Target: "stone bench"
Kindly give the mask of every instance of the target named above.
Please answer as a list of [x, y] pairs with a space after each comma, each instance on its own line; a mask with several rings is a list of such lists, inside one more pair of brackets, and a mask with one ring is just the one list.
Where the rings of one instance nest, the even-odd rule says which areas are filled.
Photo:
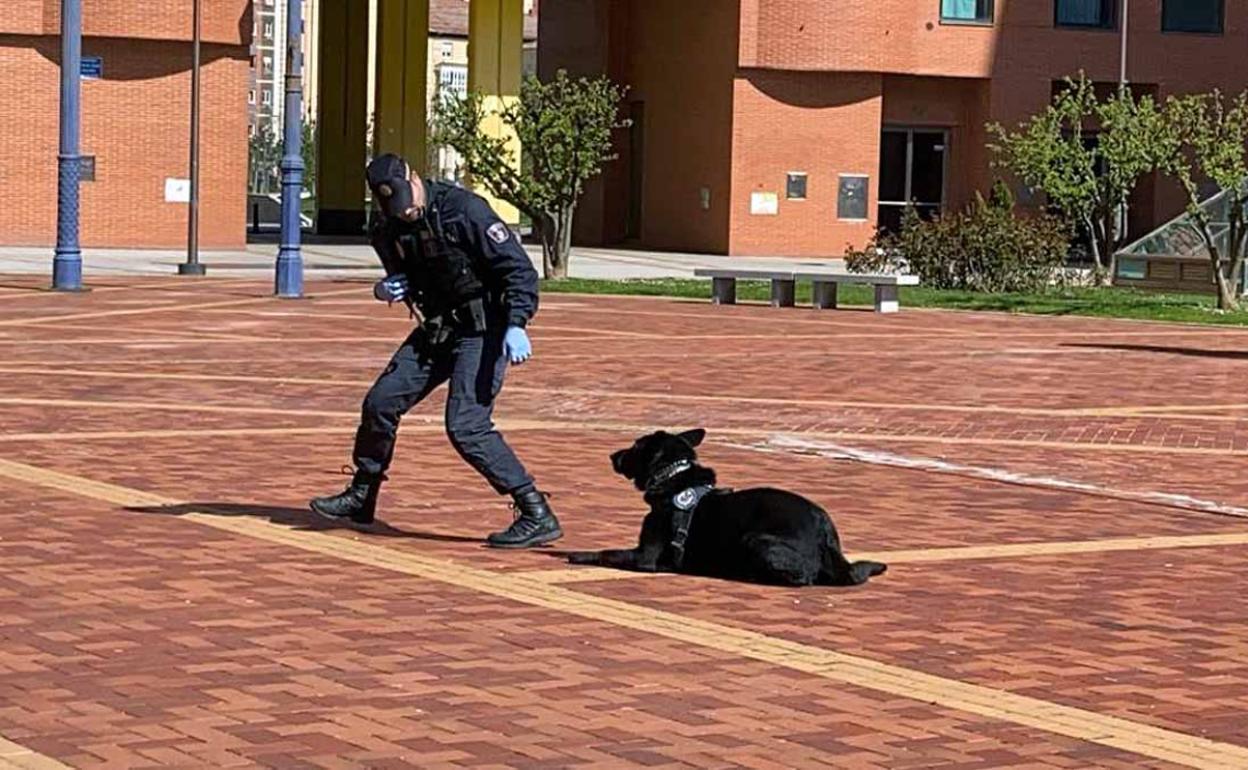
[[899, 286], [918, 286], [919, 276], [892, 274], [861, 274], [838, 270], [796, 270], [745, 268], [707, 268], [695, 270], [695, 277], [712, 278], [712, 302], [716, 304], [736, 304], [736, 280], [766, 280], [771, 282], [771, 304], [775, 307], [791, 307], [795, 305], [795, 288], [797, 280], [810, 280], [813, 285], [813, 307], [820, 309], [835, 309], [837, 305], [838, 285], [843, 284], [873, 285], [875, 294], [875, 312], [891, 313], [899, 311]]

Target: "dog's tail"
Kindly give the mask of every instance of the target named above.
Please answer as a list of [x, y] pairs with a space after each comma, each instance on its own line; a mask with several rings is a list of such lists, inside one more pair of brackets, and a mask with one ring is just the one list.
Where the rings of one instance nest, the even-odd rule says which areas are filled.
[[823, 565], [820, 582], [829, 585], [848, 586], [864, 584], [872, 577], [882, 574], [887, 571], [887, 565], [879, 562], [863, 560], [850, 563], [840, 550], [830, 543], [824, 546], [822, 557]]

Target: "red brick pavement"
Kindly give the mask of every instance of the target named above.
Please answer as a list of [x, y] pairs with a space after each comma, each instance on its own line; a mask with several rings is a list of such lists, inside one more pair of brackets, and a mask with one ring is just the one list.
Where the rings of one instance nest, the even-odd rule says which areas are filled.
[[[596, 621], [214, 531], [166, 512], [141, 512], [0, 479], [10, 515], [0, 517], [0, 736], [75, 766], [452, 767], [596, 766], [791, 767], [1169, 767], [1149, 756], [862, 688]], [[609, 470], [605, 454], [632, 439], [626, 425], [710, 428], [706, 457], [728, 485], [781, 484], [814, 497], [834, 513], [850, 552], [1248, 531], [1246, 520], [1092, 494], [744, 448], [777, 433], [1093, 484], [1112, 490], [1179, 493], [1248, 506], [1234, 450], [1248, 449], [1241, 396], [1243, 331], [1086, 320], [907, 311], [897, 316], [549, 295], [534, 331], [538, 358], [514, 372], [499, 411], [520, 454], [554, 493], [572, 548], [624, 546], [635, 538], [641, 503]], [[369, 301], [363, 283], [312, 285], [312, 301], [270, 301], [258, 282], [113, 281], [84, 297], [32, 292], [29, 279], [0, 282], [0, 458], [188, 501], [186, 508], [306, 527], [305, 497], [339, 485], [360, 395], [408, 325]], [[899, 565], [861, 591], [790, 591], [673, 577], [582, 583], [578, 590], [1245, 747], [1241, 715], [1248, 699], [1248, 622], [1234, 586], [1247, 545]], [[387, 528], [363, 539], [392, 550], [512, 573], [561, 567], [549, 552], [510, 554], [481, 549], [477, 537], [506, 522], [507, 510], [448, 449], [434, 404], [409, 420], [385, 499]], [[1105, 412], [1139, 406], [1164, 408], [1162, 416]], [[251, 435], [188, 435], [219, 430], [274, 432]], [[360, 537], [343, 531], [309, 531], [307, 537]], [[1199, 405], [1211, 421], [1177, 410]]]

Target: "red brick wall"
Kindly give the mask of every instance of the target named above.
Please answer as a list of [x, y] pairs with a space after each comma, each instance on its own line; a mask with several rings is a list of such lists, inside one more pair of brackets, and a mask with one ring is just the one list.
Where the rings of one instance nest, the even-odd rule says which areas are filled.
[[40, 35], [45, 33], [45, 0], [4, 0], [4, 9], [0, 16], [0, 33]]
[[[874, 219], [879, 158], [879, 134], [883, 101], [882, 77], [877, 74], [773, 72], [749, 71], [735, 81], [735, 108], [733, 134], [733, 188], [730, 255], [770, 255], [832, 256], [842, 253], [847, 242], [859, 243], [871, 235], [871, 223], [837, 220], [839, 174], [867, 174], [870, 178], [868, 213]], [[755, 192], [775, 192], [779, 199], [779, 215], [751, 215], [751, 195]], [[807, 200], [785, 200], [786, 174], [796, 171], [808, 173]]]
[[[840, 0], [832, 5], [825, 0], [747, 0], [742, 10], [743, 40], [740, 66], [776, 69], [950, 75], [964, 77], [987, 76], [994, 60], [996, 35], [992, 28], [942, 25], [939, 16], [940, 0]], [[1052, 14], [1052, 0], [1029, 3], [1044, 7]], [[1016, 3], [997, 0], [998, 8]]]
[[[155, 16], [146, 30], [134, 26], [131, 38], [85, 37], [83, 55], [103, 57], [104, 79], [82, 81], [82, 153], [96, 156], [96, 181], [81, 184], [80, 238], [84, 247], [183, 247], [186, 237], [187, 205], [164, 201], [165, 178], [189, 176], [190, 45], [182, 41], [149, 39], [154, 36], [179, 34], [171, 18]], [[59, 37], [50, 36], [0, 35], [0, 155], [0, 245], [51, 245], [55, 243], [59, 101]], [[250, 10], [241, 0], [209, 0], [205, 4], [205, 28], [232, 42], [228, 45], [210, 43], [203, 46], [201, 143], [201, 245], [206, 248], [239, 248], [245, 243], [247, 156], [248, 37], [240, 37], [239, 17]], [[99, 14], [139, 6], [117, 0], [87, 1], [83, 16], [96, 15], [95, 30], [137, 21], [123, 14], [107, 20]], [[180, 15], [189, 2], [143, 3], [147, 15], [155, 8]], [[28, 0], [5, 0], [21, 3], [23, 25], [35, 4]], [[19, 17], [6, 16], [2, 23], [6, 28]], [[215, 21], [208, 25], [210, 8]]]
[[[88, 36], [170, 40], [191, 39], [193, 0], [83, 0], [83, 34]], [[228, 44], [247, 44], [251, 41], [251, 0], [201, 0], [203, 23], [201, 32], [204, 42]], [[59, 34], [61, 0], [4, 0], [4, 12], [0, 20], [0, 32], [55, 35]]]

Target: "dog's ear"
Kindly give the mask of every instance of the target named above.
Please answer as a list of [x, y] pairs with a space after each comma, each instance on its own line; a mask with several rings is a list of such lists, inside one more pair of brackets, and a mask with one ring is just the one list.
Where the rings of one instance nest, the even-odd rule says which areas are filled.
[[706, 431], [700, 428], [678, 434], [678, 437], [689, 443], [689, 446], [696, 447], [702, 443], [706, 435]]

